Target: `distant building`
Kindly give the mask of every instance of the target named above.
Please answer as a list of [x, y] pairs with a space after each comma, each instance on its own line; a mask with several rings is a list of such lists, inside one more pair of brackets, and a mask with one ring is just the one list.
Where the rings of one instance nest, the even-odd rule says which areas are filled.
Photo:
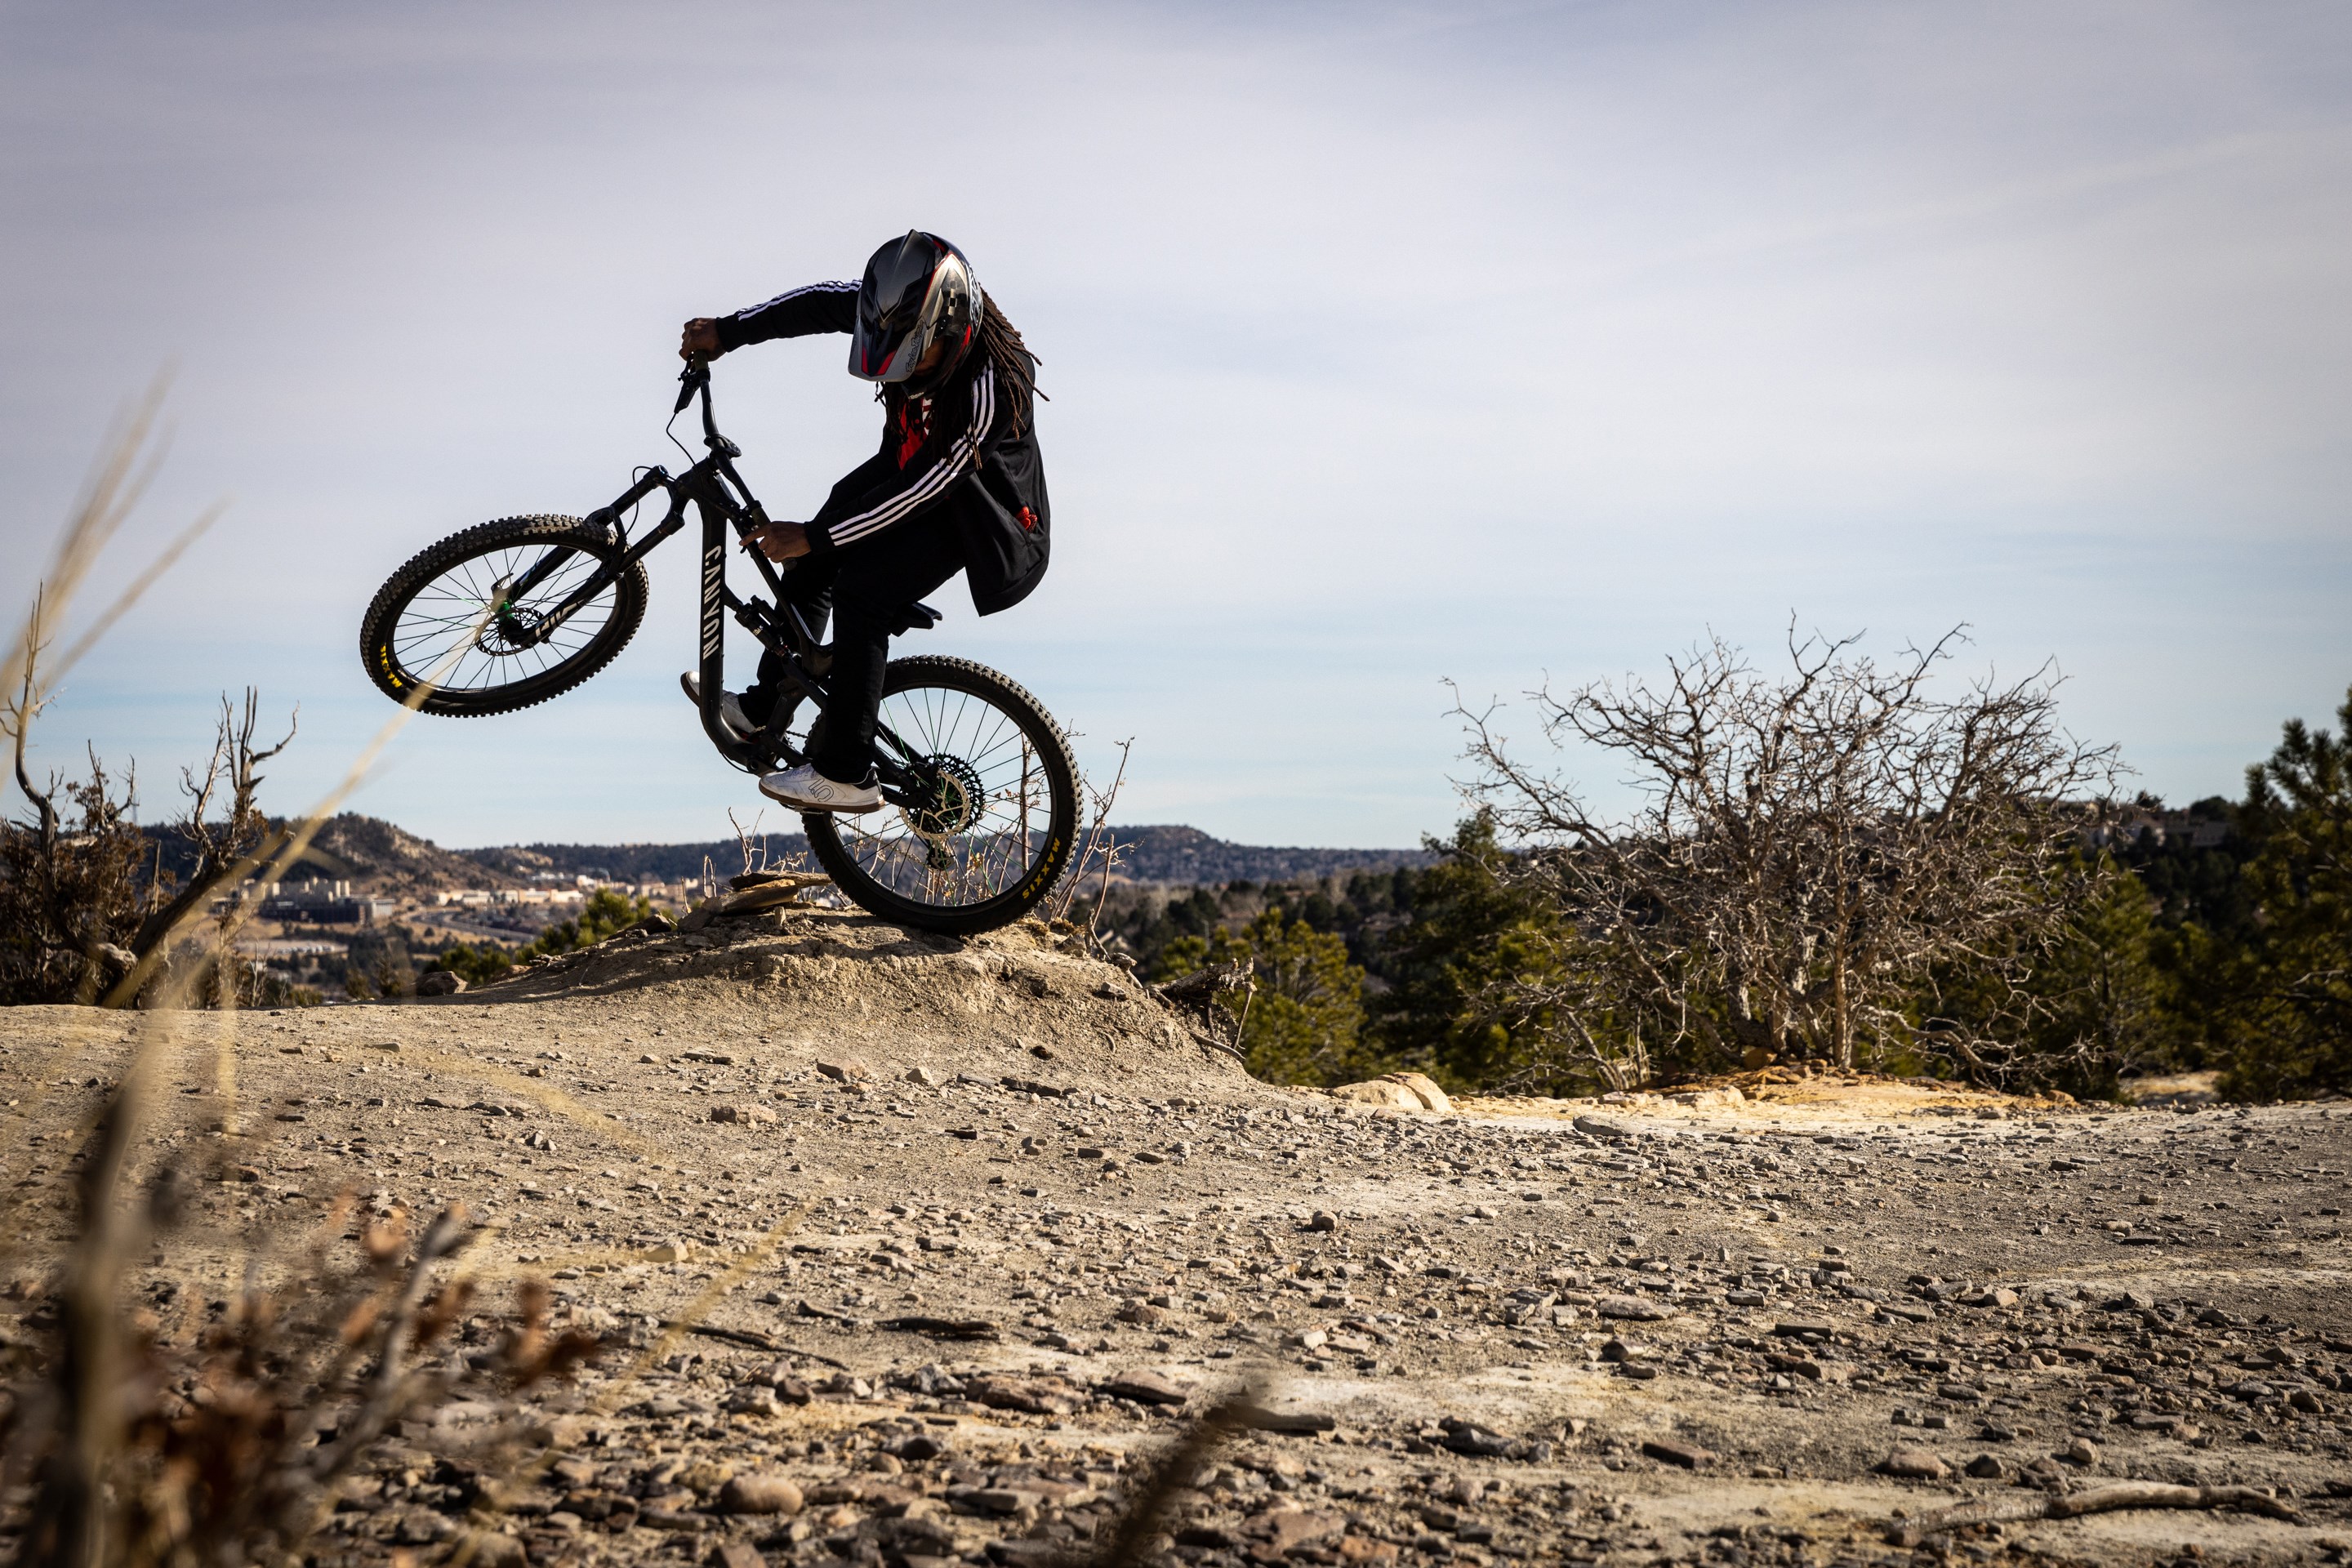
[[307, 881], [297, 884], [270, 884], [257, 911], [264, 920], [321, 924], [375, 925], [390, 921], [395, 906], [392, 900], [355, 895], [349, 881]]
[[2191, 816], [2189, 812], [2133, 805], [2105, 810], [2095, 807], [2085, 808], [2078, 831], [2082, 843], [2092, 848], [2135, 847], [2150, 851], [2176, 842], [2198, 849], [2216, 847], [2231, 837], [2231, 823], [2221, 818]]

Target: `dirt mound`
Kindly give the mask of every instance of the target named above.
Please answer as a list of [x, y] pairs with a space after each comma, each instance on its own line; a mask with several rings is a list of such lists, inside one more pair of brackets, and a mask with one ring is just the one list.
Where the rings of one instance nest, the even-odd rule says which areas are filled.
[[625, 1002], [633, 1012], [672, 1012], [704, 1029], [798, 1043], [807, 1054], [866, 1051], [898, 1075], [916, 1066], [939, 1074], [1030, 1072], [1100, 1088], [1155, 1089], [1253, 1088], [1238, 1059], [1127, 971], [1082, 954], [1073, 940], [1032, 921], [968, 939], [928, 936], [849, 910], [790, 908], [713, 920], [698, 931], [639, 926], [577, 952], [538, 961], [511, 977], [443, 1001], [458, 1004]]

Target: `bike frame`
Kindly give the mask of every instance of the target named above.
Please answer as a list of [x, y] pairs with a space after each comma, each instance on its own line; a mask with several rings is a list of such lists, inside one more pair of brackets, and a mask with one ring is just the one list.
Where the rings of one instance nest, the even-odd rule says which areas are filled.
[[[673, 418], [698, 397], [707, 455], [680, 475], [654, 465], [613, 502], [588, 514], [586, 524], [609, 530], [623, 554], [589, 577], [541, 622], [509, 635], [541, 642], [653, 550], [687, 526], [686, 510], [690, 503], [702, 519], [698, 658], [702, 726], [714, 749], [745, 773], [762, 773], [779, 760], [795, 766], [809, 760], [780, 729], [788, 702], [778, 700], [767, 730], [748, 742], [733, 739], [719, 716], [724, 697], [724, 619], [730, 615], [762, 646], [783, 658], [791, 676], [821, 715], [829, 702], [825, 656], [800, 608], [786, 601], [783, 575], [756, 547], [749, 552], [773, 600], [739, 595], [727, 582], [728, 548], [771, 521], [734, 464], [741, 449], [715, 429], [708, 360], [695, 354], [684, 373]], [[877, 767], [885, 798], [900, 806], [919, 784], [920, 757], [886, 725], [877, 725]], [[667, 493], [668, 510], [658, 524], [630, 543], [625, 515], [656, 489]], [[529, 592], [576, 552], [559, 546], [505, 587], [504, 602]], [[937, 614], [919, 605], [917, 625], [930, 626]]]

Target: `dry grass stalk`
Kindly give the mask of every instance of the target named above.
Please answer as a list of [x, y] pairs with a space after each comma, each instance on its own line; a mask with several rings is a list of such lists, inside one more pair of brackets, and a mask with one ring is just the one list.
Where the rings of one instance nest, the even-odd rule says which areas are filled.
[[1132, 846], [1119, 843], [1108, 821], [1123, 784], [1133, 742], [1132, 737], [1118, 743], [1119, 762], [1108, 788], [1098, 788], [1091, 778], [1081, 776], [1080, 784], [1089, 802], [1089, 825], [1080, 843], [1078, 854], [1047, 904], [1048, 919], [1066, 922], [1090, 879], [1098, 885], [1087, 926], [1088, 943], [1099, 950], [1099, 921], [1113, 872], [1124, 863]]
[[[95, 563], [132, 510], [159, 469], [168, 443], [156, 437], [156, 426], [169, 387], [169, 372], [159, 374], [146, 393], [118, 414], [63, 530], [39, 589], [53, 619], [64, 616]], [[0, 690], [16, 691], [25, 680], [27, 642], [12, 646], [0, 668]], [[100, 620], [100, 628], [110, 625], [154, 579], [145, 573]], [[85, 651], [92, 637], [87, 637], [74, 644], [73, 658]], [[218, 513], [217, 507], [199, 521], [205, 528]], [[176, 542], [171, 553], [174, 560], [186, 542]]]
[[176, 1339], [126, 1308], [131, 1267], [175, 1224], [184, 1174], [171, 1163], [136, 1183], [129, 1154], [141, 1140], [146, 1074], [134, 1066], [93, 1135], [81, 1180], [81, 1233], [66, 1263], [51, 1343], [15, 1347], [7, 1484], [30, 1477], [36, 1489], [31, 1521], [16, 1558], [28, 1568], [239, 1563], [298, 1551], [331, 1507], [333, 1487], [398, 1420], [477, 1384], [515, 1393], [572, 1370], [602, 1348], [593, 1335], [548, 1332], [546, 1288], [526, 1281], [514, 1321], [484, 1371], [455, 1370], [436, 1353], [471, 1306], [473, 1283], [441, 1271], [474, 1237], [462, 1205], [445, 1209], [415, 1236], [401, 1209], [361, 1223], [357, 1267], [336, 1268], [329, 1246], [355, 1214], [349, 1194], [334, 1205], [307, 1261], [276, 1294], [250, 1283], [219, 1320]]
[[1191, 1484], [1218, 1446], [1236, 1431], [1254, 1428], [1262, 1419], [1267, 1385], [1253, 1382], [1229, 1392], [1193, 1420], [1173, 1446], [1154, 1463], [1090, 1561], [1093, 1568], [1135, 1568], [1154, 1554], [1150, 1548], [1180, 1491]]

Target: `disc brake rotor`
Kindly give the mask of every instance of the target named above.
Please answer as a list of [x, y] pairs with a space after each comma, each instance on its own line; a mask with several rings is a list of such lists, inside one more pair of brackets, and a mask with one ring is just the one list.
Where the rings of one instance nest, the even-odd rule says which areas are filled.
[[901, 812], [911, 831], [932, 845], [935, 855], [944, 849], [947, 842], [969, 828], [980, 816], [984, 790], [978, 770], [961, 758], [941, 754], [920, 758], [912, 770], [918, 784], [908, 792]]
[[501, 578], [493, 587], [489, 601], [496, 608], [486, 617], [474, 641], [481, 651], [495, 656], [506, 656], [520, 652], [538, 644], [537, 630], [543, 618], [532, 610], [514, 605], [508, 597], [511, 578]]

